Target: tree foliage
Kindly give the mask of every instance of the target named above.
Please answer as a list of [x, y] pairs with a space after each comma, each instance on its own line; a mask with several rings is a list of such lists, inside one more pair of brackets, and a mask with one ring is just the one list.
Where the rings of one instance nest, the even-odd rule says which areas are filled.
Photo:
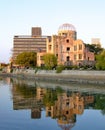
[[28, 85], [26, 84], [15, 84], [15, 89], [16, 93], [19, 93], [17, 94], [25, 98], [32, 98], [36, 97], [36, 87], [28, 87]]
[[96, 55], [96, 69], [103, 70], [105, 70], [105, 50], [103, 50], [100, 54]]
[[49, 106], [49, 107], [54, 105], [56, 100], [57, 100], [57, 95], [56, 91], [49, 89], [47, 89], [45, 96], [44, 94], [43, 102], [45, 106]]
[[51, 69], [57, 65], [57, 57], [53, 54], [48, 54], [48, 53], [44, 55], [44, 60], [45, 66], [47, 69]]
[[89, 51], [94, 52], [95, 55], [100, 53], [104, 50], [103, 49], [100, 44], [95, 45], [97, 44], [86, 44], [86, 47], [90, 48], [89, 49]]
[[22, 66], [31, 67], [36, 66], [36, 53], [34, 52], [22, 52], [24, 53], [20, 53], [16, 58], [15, 63], [21, 65]]
[[105, 115], [105, 95], [98, 94], [100, 95], [96, 95], [95, 99], [95, 103], [94, 108], [96, 109], [100, 109], [102, 114]]
[[50, 106], [48, 107], [55, 105], [55, 101], [57, 100], [58, 95], [63, 93], [64, 92], [63, 89], [58, 86], [56, 89], [48, 89], [50, 88], [46, 89], [46, 92], [43, 98], [43, 102], [45, 106]]

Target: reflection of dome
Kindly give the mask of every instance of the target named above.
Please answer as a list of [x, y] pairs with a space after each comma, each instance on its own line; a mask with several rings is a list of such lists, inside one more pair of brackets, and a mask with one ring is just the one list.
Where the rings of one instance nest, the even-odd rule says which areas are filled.
[[63, 118], [57, 120], [58, 126], [61, 127], [62, 130], [71, 130], [71, 128], [75, 126], [75, 120], [73, 119], [66, 119], [66, 116], [65, 119], [63, 115]]
[[59, 28], [58, 31], [67, 31], [65, 30], [70, 31], [76, 31], [75, 27], [71, 24], [65, 23], [66, 24], [62, 24]]
[[75, 124], [63, 124], [61, 125], [62, 124], [59, 125], [62, 130], [71, 130], [73, 128]]

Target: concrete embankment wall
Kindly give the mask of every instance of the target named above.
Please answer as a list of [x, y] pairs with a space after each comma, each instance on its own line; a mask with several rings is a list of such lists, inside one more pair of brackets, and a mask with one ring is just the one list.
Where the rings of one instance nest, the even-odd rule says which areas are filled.
[[50, 81], [50, 80], [53, 81], [68, 82], [76, 82], [83, 83], [98, 84], [103, 84], [104, 86], [105, 82], [105, 71], [95, 71], [91, 70], [93, 71], [89, 70], [90, 71], [86, 70], [64, 70], [60, 73], [56, 73], [56, 70], [32, 70], [28, 69], [26, 70], [22, 69], [20, 70], [16, 70], [11, 74], [14, 76], [21, 77], [29, 79], [45, 80]]

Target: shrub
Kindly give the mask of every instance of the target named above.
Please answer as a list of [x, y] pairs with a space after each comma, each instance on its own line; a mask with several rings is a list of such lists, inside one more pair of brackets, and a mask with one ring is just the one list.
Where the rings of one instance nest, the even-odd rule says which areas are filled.
[[62, 65], [58, 66], [57, 65], [56, 72], [57, 73], [61, 73], [62, 71], [63, 69], [64, 71], [64, 66]]

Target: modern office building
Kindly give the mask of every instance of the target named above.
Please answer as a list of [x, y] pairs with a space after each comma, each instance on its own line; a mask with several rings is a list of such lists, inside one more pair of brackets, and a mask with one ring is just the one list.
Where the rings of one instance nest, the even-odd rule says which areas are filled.
[[[85, 43], [82, 40], [78, 39], [77, 38], [77, 33], [75, 27], [71, 24], [66, 23], [66, 24], [61, 25], [58, 30], [58, 35], [52, 35], [52, 36], [47, 38], [46, 49], [46, 53], [52, 53], [53, 54], [57, 57], [58, 65], [68, 65], [66, 66], [73, 65], [92, 65], [94, 62], [94, 53], [89, 51], [89, 48], [87, 48]], [[45, 54], [45, 52], [41, 52], [37, 53], [37, 65], [40, 66], [44, 64], [42, 56]]]
[[32, 36], [42, 36], [42, 32], [41, 27], [32, 27], [32, 28], [31, 32]]
[[101, 45], [100, 38], [92, 38], [91, 40], [91, 44], [95, 45], [99, 47], [101, 47]]
[[23, 52], [40, 52], [38, 51], [46, 52], [46, 40], [47, 36], [42, 36], [42, 31], [40, 27], [32, 27], [31, 35], [15, 35], [13, 41], [13, 57], [12, 55], [13, 61], [17, 56], [18, 55]]

